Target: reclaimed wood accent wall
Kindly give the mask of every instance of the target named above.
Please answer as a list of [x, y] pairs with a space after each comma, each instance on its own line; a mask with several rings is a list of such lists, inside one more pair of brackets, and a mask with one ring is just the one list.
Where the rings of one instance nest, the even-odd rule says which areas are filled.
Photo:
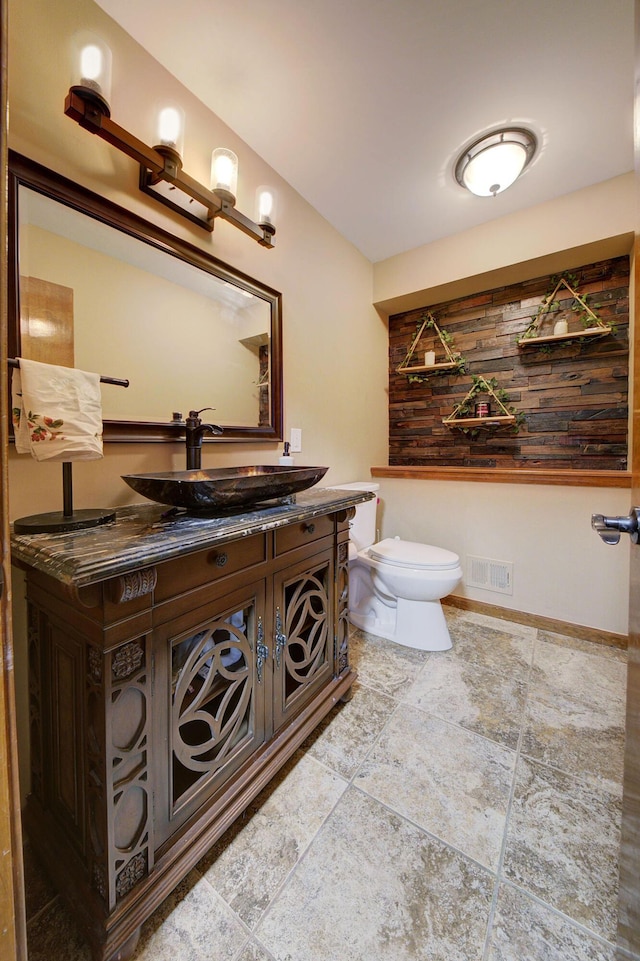
[[[389, 362], [390, 466], [455, 466], [541, 469], [627, 470], [628, 426], [629, 302], [629, 257], [620, 257], [570, 270], [573, 287], [605, 323], [613, 328], [611, 335], [587, 341], [554, 342], [550, 345], [521, 348], [517, 342], [536, 314], [539, 304], [555, 287], [554, 277], [546, 276], [452, 301], [394, 315], [389, 320]], [[497, 389], [504, 390], [520, 421], [516, 427], [485, 428], [471, 433], [441, 423], [465, 397], [472, 386], [472, 374], [497, 381]], [[430, 374], [425, 382], [410, 382], [406, 373], [397, 373], [427, 311], [431, 312], [439, 328], [452, 337], [453, 347], [466, 360], [465, 373], [449, 372]], [[423, 363], [425, 351], [435, 348], [438, 362], [444, 352], [432, 328], [422, 335], [411, 364]], [[560, 294], [560, 310], [576, 326], [570, 308], [573, 298]]]

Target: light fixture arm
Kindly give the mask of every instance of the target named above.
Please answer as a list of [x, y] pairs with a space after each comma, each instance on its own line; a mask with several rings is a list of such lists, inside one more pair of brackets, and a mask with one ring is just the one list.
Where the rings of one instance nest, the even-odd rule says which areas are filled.
[[[85, 129], [101, 138], [141, 165], [141, 189], [164, 180], [207, 209], [207, 220], [188, 215], [189, 219], [212, 232], [215, 219], [219, 217], [233, 224], [263, 246], [270, 248], [274, 246], [274, 229], [257, 224], [237, 210], [232, 204], [220, 198], [182, 170], [181, 166], [172, 156], [166, 156], [159, 150], [146, 144], [117, 124], [94, 103], [70, 89], [65, 101], [64, 113]], [[162, 200], [161, 196], [155, 195], [157, 199]]]

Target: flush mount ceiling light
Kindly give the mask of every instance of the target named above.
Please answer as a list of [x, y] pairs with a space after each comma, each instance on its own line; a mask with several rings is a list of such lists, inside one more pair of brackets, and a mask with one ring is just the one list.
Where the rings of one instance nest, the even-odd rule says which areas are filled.
[[78, 35], [75, 45], [74, 80], [65, 102], [65, 114], [85, 129], [98, 136], [139, 163], [140, 167], [140, 189], [204, 229], [213, 232], [215, 219], [219, 217], [232, 224], [267, 248], [274, 247], [275, 226], [274, 222], [275, 194], [271, 188], [259, 187], [256, 193], [256, 221], [252, 220], [235, 208], [238, 167], [237, 155], [223, 147], [213, 150], [210, 189], [199, 183], [183, 171], [181, 154], [184, 135], [184, 113], [178, 105], [167, 105], [159, 112], [155, 146], [149, 146], [112, 120], [109, 102], [111, 79], [111, 51], [100, 39]]
[[455, 177], [459, 184], [478, 196], [495, 196], [513, 184], [533, 158], [537, 145], [537, 141], [533, 133], [526, 128], [502, 128], [475, 141], [465, 149], [458, 159], [455, 168]]

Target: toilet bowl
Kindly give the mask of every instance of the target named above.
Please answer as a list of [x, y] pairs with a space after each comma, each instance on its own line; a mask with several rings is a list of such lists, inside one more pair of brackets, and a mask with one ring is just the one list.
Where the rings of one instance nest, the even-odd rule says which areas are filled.
[[[357, 627], [405, 646], [427, 651], [441, 651], [451, 648], [451, 641], [440, 601], [455, 588], [463, 576], [458, 555], [445, 549], [394, 537], [375, 542], [377, 497], [355, 507], [355, 516], [350, 525], [349, 566], [349, 619]], [[340, 486], [336, 489], [378, 491], [379, 484], [359, 482]]]

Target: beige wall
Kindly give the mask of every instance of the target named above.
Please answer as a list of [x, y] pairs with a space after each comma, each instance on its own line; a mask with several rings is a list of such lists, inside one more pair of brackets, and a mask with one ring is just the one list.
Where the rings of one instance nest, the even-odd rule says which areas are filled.
[[[55, 4], [55, 17], [49, 0], [11, 0], [9, 46], [10, 147], [152, 220], [283, 293], [283, 339], [285, 380], [285, 437], [292, 426], [303, 429], [303, 453], [296, 455], [296, 463], [329, 465], [328, 484], [367, 474], [371, 463], [387, 462], [386, 326], [372, 306], [372, 266], [197, 99], [183, 88], [90, 0], [65, 0]], [[211, 149], [220, 145], [232, 147], [240, 158], [237, 208], [251, 216], [256, 186], [271, 183], [279, 190], [279, 215], [275, 249], [266, 250], [225, 222], [218, 222], [212, 236], [174, 215], [138, 190], [138, 165], [64, 116], [63, 105], [70, 81], [69, 41], [76, 29], [94, 29], [108, 41], [113, 53], [112, 117], [150, 144], [153, 140], [153, 109], [164, 97], [178, 99], [186, 113], [184, 168], [189, 174], [208, 184]], [[119, 478], [122, 473], [184, 466], [184, 452], [179, 445], [105, 445], [105, 459], [74, 467], [75, 504], [79, 507], [121, 505], [137, 498]], [[11, 516], [60, 509], [60, 465], [51, 470], [10, 452]], [[203, 466], [277, 462], [281, 444], [226, 444], [204, 446]], [[166, 397], [167, 417], [175, 407], [173, 397]]]
[[[211, 251], [216, 256], [283, 292], [286, 429], [303, 428], [303, 449], [296, 462], [330, 465], [326, 483], [368, 478], [370, 466], [387, 464], [387, 340], [385, 319], [387, 313], [588, 261], [592, 255], [612, 256], [630, 248], [632, 194], [630, 177], [622, 177], [372, 266], [229, 130], [88, 0], [64, 0], [52, 18], [49, 0], [10, 0], [10, 146]], [[589, 528], [590, 512], [626, 513], [629, 505], [626, 491], [382, 480], [382, 532], [439, 543], [460, 552], [515, 562], [514, 597], [460, 587], [460, 592], [493, 603], [616, 632], [626, 632], [628, 545], [607, 549]], [[219, 223], [211, 238], [137, 191], [137, 165], [63, 116], [63, 101], [69, 84], [68, 41], [78, 27], [92, 27], [104, 36], [114, 52], [114, 87], [111, 100], [114, 119], [149, 142], [152, 138], [152, 107], [164, 97], [178, 98], [187, 112], [184, 169], [206, 184], [211, 147], [225, 144], [236, 150], [240, 159], [239, 209], [251, 214], [255, 186], [268, 181], [279, 189], [281, 200], [276, 249], [267, 252], [228, 224]], [[104, 460], [79, 464], [73, 473], [76, 506], [120, 506], [136, 498], [121, 481], [119, 474], [184, 466], [184, 451], [177, 445], [107, 445]], [[10, 454], [11, 516], [60, 508], [60, 465], [40, 464]], [[223, 445], [205, 448], [204, 466], [258, 462], [274, 463], [279, 452], [276, 445]]]
[[[627, 634], [629, 543], [624, 538], [617, 547], [606, 546], [590, 528], [590, 514], [627, 515], [629, 508], [629, 490], [381, 479], [382, 533], [442, 545], [460, 554], [465, 572], [469, 555], [514, 563], [513, 596], [461, 584], [455, 593], [491, 604], [617, 633]], [[599, 257], [630, 253], [633, 239], [633, 174], [629, 174], [439, 241], [374, 265], [374, 300], [379, 310], [388, 314], [582, 264]]]
[[617, 547], [606, 546], [590, 527], [591, 512], [625, 516], [629, 510], [629, 490], [386, 479], [380, 478], [382, 533], [447, 547], [459, 554], [466, 578], [470, 555], [513, 564], [513, 595], [462, 585], [453, 593], [489, 604], [614, 633], [627, 634], [629, 543], [623, 539]]
[[[511, 214], [378, 263], [374, 271], [374, 303], [388, 315], [405, 310], [539, 276], [629, 252], [633, 244], [632, 214], [634, 175], [630, 173], [525, 210]], [[482, 203], [487, 198], [476, 198], [471, 201]]]

